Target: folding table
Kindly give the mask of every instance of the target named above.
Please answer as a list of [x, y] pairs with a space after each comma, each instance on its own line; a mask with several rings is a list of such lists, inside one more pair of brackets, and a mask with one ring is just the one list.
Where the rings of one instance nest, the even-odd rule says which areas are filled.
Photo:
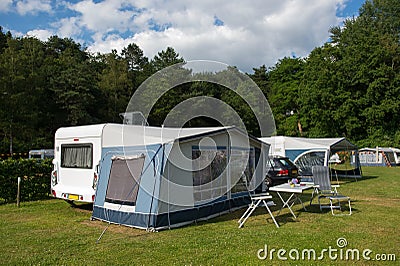
[[279, 227], [279, 226], [274, 217], [270, 209], [269, 210], [268, 202], [265, 200], [272, 199], [271, 195], [267, 193], [262, 193], [264, 194], [259, 194], [251, 195], [251, 201], [252, 201], [248, 208], [239, 220], [238, 222], [239, 224], [239, 228], [241, 228], [249, 217], [260, 204], [262, 201], [270, 216], [278, 229]]
[[[287, 207], [295, 219], [297, 218], [293, 211], [291, 207], [292, 207], [295, 202], [298, 201], [302, 204], [302, 207], [306, 210], [305, 206], [301, 200], [298, 196], [298, 195], [303, 193], [303, 191], [314, 188], [313, 187], [313, 185], [309, 184], [296, 184], [293, 188], [289, 183], [285, 183], [283, 184], [271, 187], [269, 189], [270, 193], [272, 191], [277, 192], [277, 194], [281, 200], [283, 204], [282, 208], [279, 210], [278, 215], [282, 209], [286, 207]], [[281, 194], [290, 194], [290, 196], [285, 200]]]

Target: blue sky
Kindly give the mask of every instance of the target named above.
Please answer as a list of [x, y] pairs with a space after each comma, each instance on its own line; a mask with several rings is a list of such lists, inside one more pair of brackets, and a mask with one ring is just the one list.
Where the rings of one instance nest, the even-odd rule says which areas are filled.
[[0, 0], [0, 24], [5, 32], [10, 30], [14, 36], [34, 36], [45, 41], [51, 35], [71, 38], [88, 48], [92, 52], [109, 53], [113, 48], [119, 51], [130, 43], [137, 43], [150, 59], [158, 52], [169, 46], [173, 47], [187, 60], [213, 60], [237, 66], [242, 70], [248, 72], [253, 68], [263, 65], [271, 66], [280, 58], [293, 55], [306, 56], [314, 47], [319, 46], [329, 39], [329, 27], [341, 24], [344, 19], [358, 15], [358, 10], [366, 0], [230, 0], [222, 1], [206, 0], [198, 1], [176, 0], [163, 1], [155, 0], [76, 0], [70, 1], [58, 0]]

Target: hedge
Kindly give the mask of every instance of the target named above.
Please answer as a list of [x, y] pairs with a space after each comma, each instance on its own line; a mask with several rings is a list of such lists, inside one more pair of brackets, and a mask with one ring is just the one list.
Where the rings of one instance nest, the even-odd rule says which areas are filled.
[[52, 169], [52, 163], [50, 159], [41, 160], [33, 159], [8, 159], [6, 160], [0, 161], [0, 203], [16, 202], [16, 200], [18, 181], [18, 177], [21, 177], [21, 182], [20, 201], [30, 201], [48, 198], [50, 193], [50, 176]]

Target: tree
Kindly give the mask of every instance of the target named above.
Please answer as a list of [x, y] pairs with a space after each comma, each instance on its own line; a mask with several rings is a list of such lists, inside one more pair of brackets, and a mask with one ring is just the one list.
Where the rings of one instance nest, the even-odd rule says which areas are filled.
[[129, 101], [130, 95], [129, 90], [128, 69], [126, 65], [126, 61], [118, 55], [114, 49], [112, 52], [103, 56], [105, 67], [100, 75], [99, 86], [105, 96], [108, 100], [108, 104], [104, 105], [102, 113], [103, 115], [103, 119], [114, 122], [121, 121], [119, 117], [119, 113], [125, 112]]
[[86, 51], [81, 49], [80, 45], [69, 39], [63, 39], [53, 36], [47, 41], [47, 51], [48, 55], [47, 60], [48, 81], [50, 89], [53, 91], [58, 108], [64, 111], [64, 123], [68, 125], [90, 124], [96, 121], [88, 111], [94, 103], [95, 98], [93, 94], [97, 89], [97, 73], [93, 72], [92, 66], [89, 55]]
[[128, 74], [128, 78], [130, 81], [130, 93], [133, 94], [137, 87], [139, 87], [142, 82], [152, 74], [151, 66], [150, 66], [148, 58], [144, 56], [143, 52], [138, 45], [132, 43], [122, 50], [121, 57], [126, 61]]
[[400, 45], [400, 2], [393, 0], [377, 0], [366, 2], [360, 10], [360, 16], [355, 19], [350, 19], [346, 21], [343, 28], [335, 28], [331, 29], [333, 43], [341, 55], [338, 61], [338, 82], [348, 97], [342, 99], [341, 114], [338, 118], [344, 121], [345, 127], [343, 131], [346, 135], [359, 141], [364, 145], [380, 145], [393, 146], [393, 138], [400, 133], [397, 126], [400, 121], [400, 117], [395, 110], [399, 107], [399, 94], [400, 86], [399, 81]]
[[12, 37], [12, 36], [10, 32], [9, 31], [5, 34], [4, 32], [3, 34], [3, 29], [0, 25], [0, 54], [3, 53], [4, 50], [7, 46], [7, 39], [13, 38]]
[[154, 56], [153, 61], [152, 59], [151, 64], [156, 72], [164, 68], [178, 63], [182, 63], [185, 62], [183, 58], [179, 56], [179, 52], [178, 54], [172, 47], [166, 47], [168, 48], [164, 51], [158, 52], [158, 54]]
[[303, 79], [305, 62], [302, 58], [293, 58], [285, 57], [277, 62], [275, 66], [269, 70], [267, 78], [269, 84], [270, 90], [267, 96], [274, 115], [277, 127], [277, 133], [292, 136], [301, 136], [303, 132], [300, 120], [302, 114], [300, 110], [301, 103], [299, 100], [299, 91], [300, 85]]

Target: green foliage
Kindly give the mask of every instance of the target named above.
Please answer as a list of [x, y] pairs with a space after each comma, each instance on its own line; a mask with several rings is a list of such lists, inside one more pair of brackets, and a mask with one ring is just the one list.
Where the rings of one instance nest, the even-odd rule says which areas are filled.
[[[399, 128], [400, 120], [400, 20], [400, 0], [368, 0], [362, 7], [358, 17], [345, 20], [342, 26], [330, 28], [330, 41], [315, 49], [305, 58], [283, 57], [274, 66], [254, 68], [254, 73], [249, 75], [267, 97], [274, 116], [278, 135], [313, 137], [346, 137], [361, 146], [400, 146]], [[71, 39], [52, 36], [45, 42], [29, 37], [13, 37], [10, 32], [4, 33], [0, 25], [0, 122], [0, 153], [26, 152], [30, 149], [51, 148], [56, 129], [63, 126], [113, 122], [120, 122], [119, 112], [142, 110], [138, 107], [148, 106], [160, 89], [187, 75], [192, 75], [190, 70], [185, 69], [175, 77], [167, 77], [160, 75], [148, 85], [140, 103], [131, 103], [127, 111], [130, 98], [149, 76], [166, 67], [186, 61], [171, 46], [159, 52], [152, 59], [146, 58], [139, 46], [133, 43], [122, 49], [120, 54], [114, 50], [107, 54], [92, 55], [83, 47]], [[251, 92], [252, 84], [230, 79], [229, 72], [239, 72], [235, 67], [230, 67], [226, 72], [196, 74], [225, 81], [237, 92], [216, 85], [203, 82], [179, 85], [158, 99], [148, 118], [150, 125], [161, 125], [174, 106], [192, 97], [207, 96], [219, 99], [230, 105], [242, 119], [248, 131], [256, 136], [260, 135], [258, 116], [236, 92], [247, 94], [249, 100], [255, 102], [258, 97]], [[185, 126], [218, 126], [216, 120], [198, 117], [187, 122]], [[224, 117], [229, 117], [229, 112], [220, 110]]]
[[52, 168], [51, 160], [47, 159], [46, 160], [26, 159], [9, 159], [0, 161], [0, 202], [12, 202], [16, 201], [18, 178], [19, 176], [21, 179], [21, 192], [20, 197], [21, 201], [29, 201], [49, 198], [48, 197], [50, 192], [50, 175]]
[[400, 39], [400, 2], [396, 0], [376, 0], [366, 2], [360, 10], [360, 17], [346, 20], [343, 27], [335, 27], [330, 30], [332, 40], [321, 47], [315, 48], [305, 60], [285, 58], [277, 63], [267, 74], [269, 83], [268, 88], [268, 95], [275, 117], [279, 134], [285, 135], [313, 137], [346, 137], [362, 146], [399, 146], [398, 127], [400, 120]]
[[183, 57], [180, 57], [178, 53], [171, 47], [167, 47], [167, 49], [158, 53], [151, 62], [152, 65], [155, 71], [158, 71], [166, 67], [180, 63], [183, 63], [184, 61]]
[[300, 84], [303, 79], [305, 61], [299, 58], [290, 58], [286, 57], [278, 61], [275, 67], [271, 68], [268, 74], [268, 78], [270, 86], [270, 92], [268, 96], [268, 99], [274, 114], [278, 131], [278, 135], [299, 136], [303, 134], [302, 129], [299, 125], [299, 121], [301, 116], [300, 107], [302, 103], [299, 96], [300, 92]]

